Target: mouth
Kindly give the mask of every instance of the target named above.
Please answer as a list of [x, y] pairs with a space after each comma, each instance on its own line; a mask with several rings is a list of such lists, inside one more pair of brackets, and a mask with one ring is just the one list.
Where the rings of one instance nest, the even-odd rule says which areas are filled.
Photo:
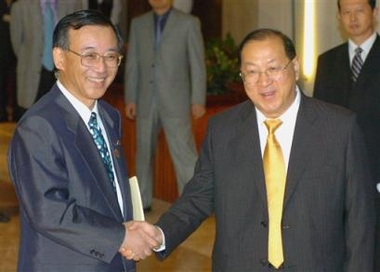
[[97, 84], [104, 83], [106, 79], [105, 77], [100, 77], [102, 78], [96, 77], [88, 77], [88, 79], [89, 81]]
[[276, 95], [274, 94], [277, 92], [273, 91], [266, 91], [264, 92], [263, 93], [262, 91], [261, 96], [265, 98], [270, 98]]

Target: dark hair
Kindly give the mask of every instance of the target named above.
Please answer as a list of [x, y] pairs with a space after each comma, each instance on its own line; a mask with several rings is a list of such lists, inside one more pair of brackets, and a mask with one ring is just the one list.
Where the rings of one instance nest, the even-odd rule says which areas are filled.
[[[368, 0], [368, 4], [369, 4], [372, 10], [374, 10], [376, 6], [376, 0]], [[337, 0], [338, 9], [340, 12], [340, 0]]]
[[284, 47], [285, 51], [287, 57], [291, 60], [296, 56], [296, 52], [295, 47], [291, 39], [289, 38], [281, 32], [273, 29], [268, 29], [264, 28], [262, 29], [258, 29], [253, 31], [246, 36], [240, 44], [238, 50], [238, 55], [239, 67], [241, 64], [241, 54], [243, 49], [248, 42], [253, 41], [262, 41], [270, 37], [276, 37], [280, 38], [283, 42]]
[[53, 37], [53, 47], [59, 47], [65, 50], [69, 50], [69, 40], [68, 33], [70, 29], [77, 30], [85, 26], [92, 25], [96, 25], [108, 27], [112, 28], [116, 36], [118, 43], [118, 50], [120, 51], [123, 46], [123, 40], [118, 29], [113, 25], [109, 18], [108, 18], [98, 11], [94, 10], [81, 10], [70, 14], [64, 17], [59, 21], [54, 30]]

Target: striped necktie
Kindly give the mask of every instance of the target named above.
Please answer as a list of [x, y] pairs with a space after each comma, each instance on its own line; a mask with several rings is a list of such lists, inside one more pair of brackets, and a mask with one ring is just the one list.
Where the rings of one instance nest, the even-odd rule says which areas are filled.
[[268, 260], [275, 268], [279, 268], [284, 261], [281, 226], [284, 194], [285, 191], [286, 175], [285, 165], [281, 148], [274, 134], [276, 130], [282, 123], [282, 121], [278, 119], [271, 119], [264, 122], [268, 130], [268, 136], [263, 158], [265, 179], [267, 193], [269, 224], [268, 247]]
[[351, 67], [352, 73], [352, 78], [354, 82], [356, 82], [361, 70], [363, 65], [363, 61], [361, 57], [361, 52], [362, 54], [363, 49], [359, 47], [358, 46], [355, 50], [355, 55], [353, 59]]

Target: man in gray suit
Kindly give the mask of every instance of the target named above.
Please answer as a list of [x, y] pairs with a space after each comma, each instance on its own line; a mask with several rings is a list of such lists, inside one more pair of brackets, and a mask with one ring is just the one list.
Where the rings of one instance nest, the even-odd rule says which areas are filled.
[[18, 0], [12, 5], [11, 14], [10, 30], [12, 45], [18, 60], [17, 65], [17, 103], [20, 108], [17, 108], [16, 117], [17, 121], [24, 112], [28, 108], [52, 87], [55, 81], [54, 68], [52, 61], [51, 52], [52, 30], [59, 19], [66, 15], [82, 8], [82, 2], [77, 0]]
[[131, 25], [125, 79], [125, 97], [127, 117], [131, 119], [137, 118], [137, 175], [140, 182], [143, 204], [146, 210], [150, 209], [152, 202], [152, 167], [159, 130], [163, 127], [176, 173], [178, 192], [181, 193], [185, 184], [192, 176], [197, 155], [191, 124], [191, 114], [195, 119], [203, 116], [205, 112], [206, 76], [203, 39], [201, 34], [199, 20], [192, 16], [181, 12], [172, 7], [172, 0], [149, 0], [153, 10], [133, 20]]
[[128, 185], [128, 174], [121, 144], [121, 120], [119, 112], [101, 99], [116, 75], [121, 59], [119, 52], [124, 44], [117, 30], [110, 20], [97, 11], [87, 10], [67, 15], [59, 22], [54, 32], [53, 51], [54, 62], [58, 72], [58, 80], [51, 90], [25, 113], [18, 124], [10, 145], [8, 156], [9, 171], [20, 203], [21, 234], [18, 267], [18, 271], [60, 271], [65, 272], [102, 271], [120, 271], [135, 272], [135, 263], [124, 258], [122, 254], [131, 250], [140, 258], [145, 258], [158, 243], [151, 239], [146, 239], [146, 234], [126, 229], [127, 222], [133, 219], [130, 189]]
[[[305, 96], [296, 84], [300, 67], [292, 41], [280, 32], [269, 29], [260, 29], [250, 33], [242, 42], [239, 49], [241, 75], [247, 95], [250, 99], [210, 119], [206, 135], [193, 177], [186, 186], [182, 195], [160, 219], [157, 224], [165, 234], [165, 246], [159, 257], [166, 257], [199, 226], [206, 217], [215, 212], [216, 224], [216, 235], [213, 253], [213, 272], [227, 272], [272, 271], [279, 268], [288, 271], [373, 271], [374, 253], [374, 231], [375, 221], [373, 188], [369, 172], [365, 144], [354, 113], [346, 109]], [[266, 170], [271, 161], [265, 160], [271, 138], [277, 138], [277, 148], [282, 150], [284, 174], [282, 179], [273, 180], [269, 185], [270, 176], [280, 173], [280, 166], [270, 173]], [[281, 208], [278, 220], [271, 220], [273, 196], [270, 189], [282, 190], [285, 186], [277, 208]], [[279, 233], [276, 239], [283, 243], [276, 247], [276, 264], [269, 250], [273, 226]], [[269, 138], [266, 126], [268, 122], [280, 121], [280, 127]], [[154, 229], [146, 224], [137, 222], [130, 228]], [[162, 240], [157, 230], [157, 240]]]

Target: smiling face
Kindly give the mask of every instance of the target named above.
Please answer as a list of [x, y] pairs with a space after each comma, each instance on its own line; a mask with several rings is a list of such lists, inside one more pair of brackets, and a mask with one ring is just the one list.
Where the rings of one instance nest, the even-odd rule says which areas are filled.
[[[91, 109], [95, 101], [103, 96], [110, 85], [113, 81], [117, 73], [117, 68], [110, 68], [106, 66], [103, 57], [95, 65], [91, 67], [82, 66], [81, 57], [67, 50], [57, 47], [53, 48], [53, 54], [55, 65], [59, 71], [59, 80], [71, 94]], [[70, 29], [68, 33], [69, 49], [80, 54], [91, 52], [97, 53], [102, 56], [111, 52], [118, 52], [117, 39], [115, 34], [112, 28], [107, 26], [88, 25], [76, 30]]]
[[373, 9], [371, 7], [367, 0], [340, 0], [340, 9], [338, 14], [338, 18], [348, 36], [358, 45], [362, 43], [371, 36], [374, 32], [374, 24], [376, 19], [377, 13], [377, 8]]
[[[246, 43], [241, 52], [241, 70], [242, 74], [246, 74], [260, 72], [257, 81], [244, 81], [245, 90], [248, 96], [258, 109], [268, 118], [276, 118], [283, 114], [291, 105], [295, 99], [296, 81], [298, 78], [299, 63], [297, 59], [289, 60], [285, 52], [283, 41], [278, 36], [270, 36], [262, 40], [253, 40]], [[278, 69], [280, 66], [279, 73], [274, 77], [269, 76], [263, 71], [274, 69]], [[286, 66], [289, 61], [291, 62]]]

